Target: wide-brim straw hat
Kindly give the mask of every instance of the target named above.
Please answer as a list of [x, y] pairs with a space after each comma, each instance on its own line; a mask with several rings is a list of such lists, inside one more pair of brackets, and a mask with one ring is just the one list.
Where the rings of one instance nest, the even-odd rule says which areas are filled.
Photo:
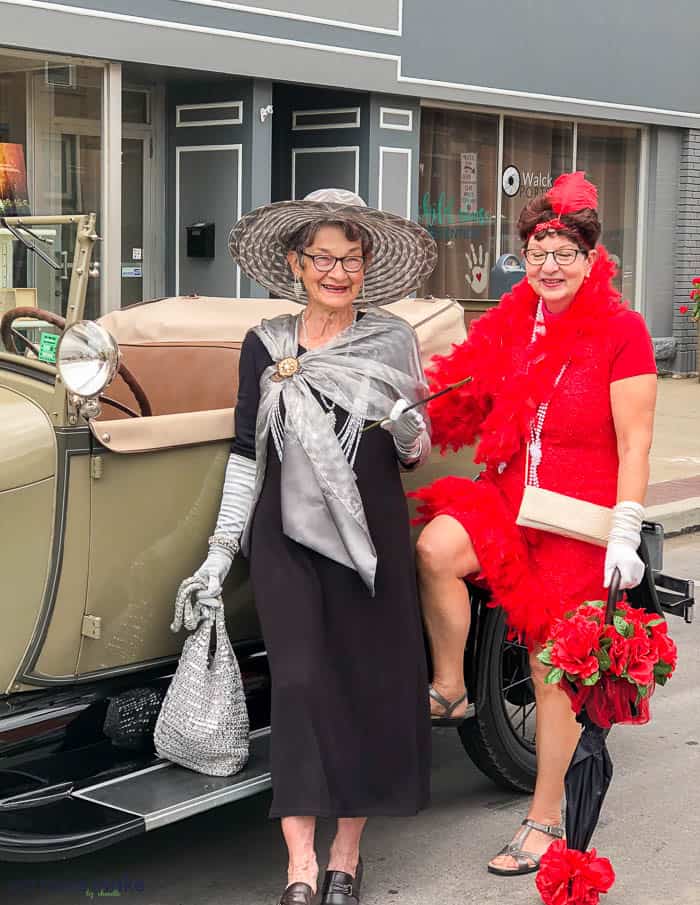
[[295, 289], [293, 276], [287, 258], [289, 238], [302, 227], [311, 223], [330, 221], [352, 222], [363, 229], [372, 241], [371, 261], [365, 273], [363, 295], [356, 303], [364, 305], [385, 305], [411, 294], [432, 273], [437, 261], [437, 246], [431, 235], [417, 223], [392, 213], [371, 208], [355, 193], [338, 189], [323, 189], [312, 193], [301, 201], [284, 201], [264, 205], [244, 215], [232, 229], [229, 238], [229, 250], [245, 274], [280, 297], [306, 304], [307, 300], [303, 286]]

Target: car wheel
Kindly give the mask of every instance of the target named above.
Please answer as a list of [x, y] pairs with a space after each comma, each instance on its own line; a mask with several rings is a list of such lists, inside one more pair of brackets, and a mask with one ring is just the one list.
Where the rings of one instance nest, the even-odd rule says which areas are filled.
[[481, 612], [481, 622], [472, 670], [472, 687], [476, 686], [475, 704], [476, 716], [464, 722], [458, 730], [463, 746], [477, 767], [501, 787], [520, 792], [533, 791], [536, 775], [535, 742], [535, 698], [530, 673], [527, 649], [519, 643], [508, 640], [505, 619], [501, 608], [490, 608], [483, 606]]

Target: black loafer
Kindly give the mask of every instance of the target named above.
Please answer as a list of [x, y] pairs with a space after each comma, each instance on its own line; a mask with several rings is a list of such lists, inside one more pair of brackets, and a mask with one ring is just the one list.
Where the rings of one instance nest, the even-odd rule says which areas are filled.
[[320, 905], [359, 905], [360, 899], [360, 892], [363, 870], [363, 863], [360, 857], [355, 876], [341, 871], [326, 871], [323, 885]]
[[297, 882], [288, 886], [285, 890], [280, 900], [279, 905], [312, 905], [314, 894], [311, 887], [307, 883]]

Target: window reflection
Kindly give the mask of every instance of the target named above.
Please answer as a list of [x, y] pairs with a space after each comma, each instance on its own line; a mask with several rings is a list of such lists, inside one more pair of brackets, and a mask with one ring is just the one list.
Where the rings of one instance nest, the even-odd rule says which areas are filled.
[[603, 227], [601, 240], [619, 267], [615, 282], [626, 299], [634, 300], [635, 287], [638, 188], [639, 174], [640, 130], [610, 125], [580, 124], [578, 128], [578, 146], [577, 167], [586, 171], [588, 177], [599, 189], [599, 211]]
[[485, 300], [489, 298], [490, 270], [495, 260], [497, 168], [499, 117], [459, 111], [424, 109], [421, 119], [420, 198], [419, 220], [437, 240], [439, 252], [438, 266], [422, 288], [422, 294], [463, 299]]

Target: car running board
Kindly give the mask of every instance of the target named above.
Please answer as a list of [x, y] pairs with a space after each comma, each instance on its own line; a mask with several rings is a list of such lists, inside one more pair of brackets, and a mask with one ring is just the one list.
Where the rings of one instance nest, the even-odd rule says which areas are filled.
[[148, 831], [225, 804], [248, 797], [271, 787], [269, 756], [269, 727], [251, 733], [249, 759], [245, 768], [233, 776], [217, 777], [201, 774], [165, 761], [127, 775], [92, 785], [73, 792], [71, 797], [109, 808], [142, 820], [144, 829]]
[[251, 732], [249, 761], [243, 770], [231, 777], [211, 777], [162, 761], [115, 778], [79, 787], [70, 781], [44, 786], [0, 800], [0, 861], [38, 862], [64, 860], [99, 850], [112, 844], [220, 805], [250, 796], [271, 787], [269, 760], [269, 727]]

